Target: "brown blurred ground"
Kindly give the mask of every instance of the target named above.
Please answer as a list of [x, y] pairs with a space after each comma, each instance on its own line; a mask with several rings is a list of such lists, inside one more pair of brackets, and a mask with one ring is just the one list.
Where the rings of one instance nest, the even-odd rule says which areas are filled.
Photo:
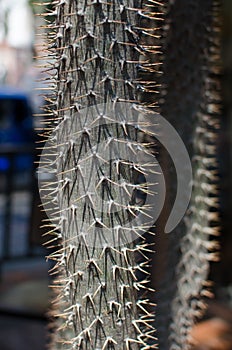
[[0, 350], [42, 350], [46, 348], [47, 329], [46, 331], [47, 321], [45, 316], [48, 308], [49, 298], [49, 291], [48, 287], [49, 281], [47, 271], [48, 267], [41, 258], [36, 261], [15, 262], [4, 269], [0, 286]]

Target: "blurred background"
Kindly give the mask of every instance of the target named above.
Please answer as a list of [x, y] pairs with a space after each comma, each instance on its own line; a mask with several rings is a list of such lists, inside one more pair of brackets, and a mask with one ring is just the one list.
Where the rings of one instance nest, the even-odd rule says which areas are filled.
[[[39, 10], [29, 0], [0, 0], [0, 350], [25, 350], [29, 349], [40, 350], [45, 349], [47, 320], [46, 314], [48, 306], [49, 294], [49, 282], [48, 271], [51, 266], [46, 261], [45, 257], [49, 252], [42, 246], [43, 240], [41, 227], [42, 221], [42, 214], [38, 208], [40, 201], [37, 187], [36, 168], [36, 162], [39, 158], [36, 143], [40, 141], [39, 130], [35, 131], [36, 127], [42, 127], [42, 118], [32, 116], [42, 114], [43, 98], [44, 92], [41, 80], [43, 77], [42, 68], [36, 67], [44, 63], [39, 61], [35, 62], [35, 56], [39, 54], [36, 49], [43, 45], [42, 36], [35, 36], [36, 30], [41, 24], [41, 17], [35, 17], [34, 12]], [[43, 12], [44, 8], [40, 6], [39, 11]]]
[[[42, 221], [42, 214], [38, 208], [40, 201], [37, 187], [36, 168], [35, 161], [38, 161], [38, 152], [35, 145], [40, 140], [39, 131], [35, 131], [35, 127], [42, 127], [41, 108], [43, 104], [44, 87], [41, 81], [44, 75], [42, 66], [44, 62], [35, 61], [35, 56], [39, 55], [38, 49], [43, 46], [43, 37], [34, 35], [41, 24], [41, 17], [33, 14], [43, 12], [43, 7], [36, 8], [32, 0], [0, 0], [0, 350], [41, 350], [45, 349], [47, 329], [47, 312], [49, 300], [49, 280], [48, 271], [51, 267], [44, 257], [49, 253], [42, 245], [43, 241], [41, 225]], [[223, 0], [223, 43], [222, 56], [223, 60], [222, 87], [223, 92], [221, 129], [219, 141], [220, 190], [221, 188], [220, 207], [222, 230], [220, 239], [221, 243], [221, 261], [211, 266], [210, 278], [214, 283], [215, 298], [211, 300], [203, 322], [194, 329], [194, 334], [203, 345], [196, 349], [232, 350], [232, 241], [231, 222], [232, 200], [232, 63], [232, 0]], [[208, 338], [215, 341], [209, 342]]]

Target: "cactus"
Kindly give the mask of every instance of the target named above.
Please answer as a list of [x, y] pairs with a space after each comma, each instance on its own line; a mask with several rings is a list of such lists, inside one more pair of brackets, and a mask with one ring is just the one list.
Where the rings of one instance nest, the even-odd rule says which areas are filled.
[[[159, 261], [153, 262], [153, 274], [159, 276], [156, 285], [157, 292], [155, 296], [157, 307], [156, 327], [161, 350], [188, 348], [189, 333], [194, 323], [202, 314], [205, 307], [204, 298], [210, 296], [210, 283], [208, 277], [210, 262], [218, 259], [218, 244], [215, 238], [219, 233], [218, 200], [217, 137], [219, 128], [220, 104], [220, 86], [219, 82], [220, 66], [220, 2], [214, 1], [194, 1], [176, 0], [169, 3], [165, 16], [166, 27], [163, 36], [163, 46], [164, 58], [162, 82], [163, 89], [160, 104], [160, 113], [171, 122], [184, 141], [191, 159], [193, 174], [193, 186], [190, 204], [185, 216], [180, 224], [169, 236], [164, 238], [160, 245], [165, 247], [161, 259], [165, 260], [165, 265], [162, 270], [163, 276], [159, 272]], [[169, 161], [169, 182], [173, 184], [175, 174]], [[167, 190], [167, 195], [172, 203], [172, 190], [171, 184]]]
[[[50, 241], [62, 238], [62, 246], [50, 256], [55, 260], [59, 275], [54, 284], [57, 291], [57, 304], [54, 308], [59, 317], [59, 332], [55, 332], [51, 348], [74, 349], [145, 349], [157, 347], [154, 331], [154, 307], [147, 298], [149, 276], [147, 269], [150, 260], [145, 256], [151, 249], [144, 237], [144, 233], [149, 230], [148, 222], [135, 223], [134, 219], [138, 213], [146, 217], [145, 197], [149, 195], [149, 186], [142, 181], [149, 171], [153, 172], [154, 165], [146, 161], [142, 164], [138, 162], [139, 157], [149, 157], [149, 142], [142, 142], [143, 127], [149, 126], [146, 116], [138, 106], [140, 90], [149, 90], [149, 85], [137, 77], [137, 70], [152, 70], [152, 65], [147, 65], [146, 54], [156, 50], [146, 45], [146, 36], [150, 37], [155, 36], [156, 29], [149, 31], [147, 22], [159, 22], [162, 14], [157, 11], [153, 13], [148, 7], [139, 2], [129, 0], [120, 3], [96, 1], [90, 2], [70, 0], [54, 2], [54, 8], [44, 15], [55, 16], [55, 22], [48, 26], [48, 56], [52, 57], [51, 68], [56, 71], [52, 78], [55, 95], [46, 99], [54, 104], [48, 107], [48, 118], [47, 135], [49, 140], [42, 158], [45, 163], [49, 149], [57, 149], [54, 162], [57, 166], [57, 183], [45, 197], [55, 198], [55, 205], [50, 233], [56, 236]], [[159, 2], [154, 2], [154, 8], [159, 6]], [[139, 274], [146, 276], [141, 281]], [[143, 120], [138, 124], [138, 116]]]
[[[50, 242], [59, 242], [59, 247], [50, 256], [56, 263], [53, 272], [59, 274], [52, 287], [57, 290], [53, 313], [57, 316], [51, 349], [153, 349], [159, 345], [161, 349], [189, 349], [189, 331], [203, 306], [202, 296], [206, 294], [207, 276], [210, 260], [216, 257], [208, 251], [215, 249], [216, 243], [209, 240], [209, 236], [217, 233], [216, 195], [215, 154], [215, 141], [218, 124], [218, 94], [217, 78], [218, 44], [215, 38], [218, 25], [214, 0], [198, 1], [174, 0], [165, 7], [162, 1], [92, 1], [58, 0], [51, 3], [46, 19], [51, 15], [55, 20], [46, 25], [48, 46], [44, 54], [51, 60], [47, 69], [52, 71], [49, 88], [55, 93], [47, 97], [47, 127], [44, 134], [50, 141], [44, 152], [45, 161], [49, 150], [55, 150], [52, 165], [56, 165], [57, 180], [45, 196], [46, 201], [50, 198], [54, 206], [50, 215], [49, 234], [53, 237]], [[153, 128], [148, 109], [156, 109], [159, 100], [161, 114], [174, 125], [184, 139], [193, 163], [193, 193], [187, 214], [175, 231], [167, 237], [162, 235], [162, 225], [150, 230], [149, 208], [144, 205], [153, 185], [146, 182], [149, 171], [153, 176], [156, 171], [153, 163], [154, 139]], [[167, 246], [164, 276], [160, 276], [156, 262], [149, 266], [154, 243], [160, 236]], [[154, 293], [150, 270], [158, 277], [158, 293]], [[136, 225], [132, 219], [142, 213], [148, 219]], [[163, 53], [164, 73], [160, 79], [160, 45]], [[168, 187], [168, 201], [172, 201], [173, 189]], [[154, 315], [155, 306], [153, 301], [158, 301], [156, 321]], [[189, 53], [189, 44], [195, 53], [194, 58]], [[181, 41], [184, 32], [190, 39]], [[157, 231], [158, 238], [153, 238], [152, 231]], [[188, 20], [190, 8], [194, 15]], [[110, 240], [104, 236], [106, 232], [110, 234]], [[160, 34], [164, 28], [164, 35], [161, 41]], [[159, 88], [155, 78], [163, 85]], [[168, 91], [163, 95], [165, 85]], [[96, 191], [98, 200], [93, 196]], [[120, 204], [116, 194], [121, 198]], [[158, 341], [155, 333], [156, 326]]]

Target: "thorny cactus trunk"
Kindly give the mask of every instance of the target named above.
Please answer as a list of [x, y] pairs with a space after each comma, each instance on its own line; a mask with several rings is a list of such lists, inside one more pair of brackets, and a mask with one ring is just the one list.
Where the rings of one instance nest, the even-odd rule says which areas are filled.
[[[62, 248], [50, 256], [56, 261], [59, 275], [56, 285], [59, 291], [57, 302], [60, 329], [55, 333], [52, 348], [73, 349], [146, 349], [154, 346], [156, 339], [154, 334], [152, 305], [147, 298], [149, 276], [146, 270], [148, 259], [146, 255], [150, 248], [142, 234], [150, 229], [146, 223], [134, 224], [133, 219], [138, 213], [146, 211], [140, 203], [149, 190], [147, 185], [142, 183], [142, 179], [149, 170], [149, 164], [143, 162], [143, 166], [134, 159], [141, 150], [140, 138], [143, 132], [138, 122], [139, 112], [136, 108], [139, 92], [147, 89], [147, 83], [138, 78], [138, 70], [152, 70], [153, 65], [148, 63], [145, 54], [156, 50], [146, 45], [146, 37], [155, 36], [155, 27], [161, 18], [160, 13], [145, 5], [142, 1], [126, 0], [125, 2], [83, 1], [70, 0], [54, 2], [55, 23], [49, 26], [48, 40], [50, 44], [49, 53], [54, 57], [56, 73], [53, 77], [55, 93], [50, 141], [58, 151], [56, 156], [57, 172], [57, 187], [55, 193], [57, 204], [56, 215], [58, 219], [54, 226], [53, 232], [60, 231], [62, 238]], [[150, 153], [145, 144], [142, 152], [144, 157]], [[141, 282], [138, 277], [140, 272], [146, 276]], [[135, 119], [135, 125], [131, 124], [130, 113]], [[159, 2], [154, 2], [154, 9], [159, 6]]]
[[[161, 81], [163, 95], [160, 100], [160, 112], [176, 129], [185, 143], [192, 163], [193, 179], [192, 195], [189, 207], [182, 221], [170, 235], [162, 235], [162, 226], [159, 235], [156, 249], [158, 257], [154, 256], [153, 271], [157, 292], [154, 296], [157, 306], [156, 326], [161, 350], [176, 349], [185, 349], [189, 332], [194, 322], [201, 315], [204, 308], [203, 298], [210, 295], [208, 276], [210, 262], [218, 259], [217, 255], [218, 245], [213, 237], [219, 235], [218, 209], [217, 135], [219, 130], [220, 102], [220, 85], [219, 81], [220, 67], [220, 2], [211, 0], [199, 1], [174, 0], [169, 2], [165, 16], [165, 25], [162, 50], [164, 55], [163, 64], [163, 73]], [[167, 161], [168, 167], [168, 181], [167, 196], [172, 203], [173, 187], [175, 180], [175, 174], [171, 163]], [[159, 260], [165, 261], [161, 276], [159, 272]], [[164, 255], [159, 257], [159, 243]]]
[[[144, 179], [149, 171], [154, 171], [154, 164], [139, 161], [151, 153], [151, 146], [141, 140], [153, 140], [146, 117], [136, 106], [155, 107], [161, 98], [161, 93], [154, 93], [157, 87], [155, 81], [159, 71], [159, 32], [163, 22], [163, 2], [154, 0], [94, 1], [61, 0], [52, 2], [53, 10], [50, 14], [55, 17], [54, 23], [48, 25], [48, 56], [54, 58], [51, 67], [55, 72], [51, 79], [54, 96], [47, 98], [51, 105], [47, 135], [56, 149], [57, 183], [55, 194], [57, 208], [50, 233], [55, 235], [55, 239], [62, 239], [62, 247], [51, 255], [59, 275], [54, 285], [58, 291], [54, 311], [58, 316], [57, 327], [51, 346], [52, 349], [147, 349], [156, 348], [154, 306], [149, 299], [154, 299], [148, 268], [151, 237], [147, 241], [149, 226], [147, 222], [139, 227], [133, 224], [133, 217], [147, 209], [142, 206], [150, 188]], [[159, 283], [161, 291], [155, 299], [159, 301], [156, 325], [161, 349], [185, 349], [189, 347], [187, 339], [189, 330], [202, 305], [200, 300], [206, 285], [208, 267], [211, 256], [207, 251], [213, 247], [208, 236], [218, 231], [211, 224], [216, 214], [211, 210], [215, 204], [215, 152], [214, 145], [217, 126], [218, 100], [215, 80], [218, 49], [213, 37], [217, 27], [213, 0], [201, 1], [171, 0], [164, 23], [171, 23], [164, 37], [164, 68], [163, 81], [167, 87], [167, 93], [161, 103], [161, 112], [177, 128], [187, 145], [193, 162], [194, 187], [190, 207], [185, 219], [169, 237], [165, 276]], [[111, 232], [112, 244], [104, 237], [105, 229]], [[130, 124], [131, 107], [136, 120], [135, 125]], [[119, 203], [116, 193], [128, 201]], [[99, 197], [96, 203], [94, 196], [94, 190]], [[133, 158], [140, 151], [140, 156]], [[112, 206], [117, 208], [111, 212]], [[131, 233], [135, 239], [130, 239]]]

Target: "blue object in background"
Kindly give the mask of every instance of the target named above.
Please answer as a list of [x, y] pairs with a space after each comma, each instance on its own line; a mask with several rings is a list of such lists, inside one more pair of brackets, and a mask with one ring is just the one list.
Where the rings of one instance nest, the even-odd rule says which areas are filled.
[[[15, 158], [14, 167], [15, 170], [25, 170], [30, 169], [33, 165], [33, 157], [30, 151], [34, 149], [35, 135], [33, 127], [33, 122], [32, 111], [29, 100], [26, 94], [14, 89], [6, 87], [2, 87], [0, 90], [0, 152], [5, 148], [9, 147], [16, 150], [19, 146], [29, 145], [28, 154], [19, 155]], [[7, 171], [10, 166], [10, 160], [4, 155], [0, 155], [0, 171]]]

